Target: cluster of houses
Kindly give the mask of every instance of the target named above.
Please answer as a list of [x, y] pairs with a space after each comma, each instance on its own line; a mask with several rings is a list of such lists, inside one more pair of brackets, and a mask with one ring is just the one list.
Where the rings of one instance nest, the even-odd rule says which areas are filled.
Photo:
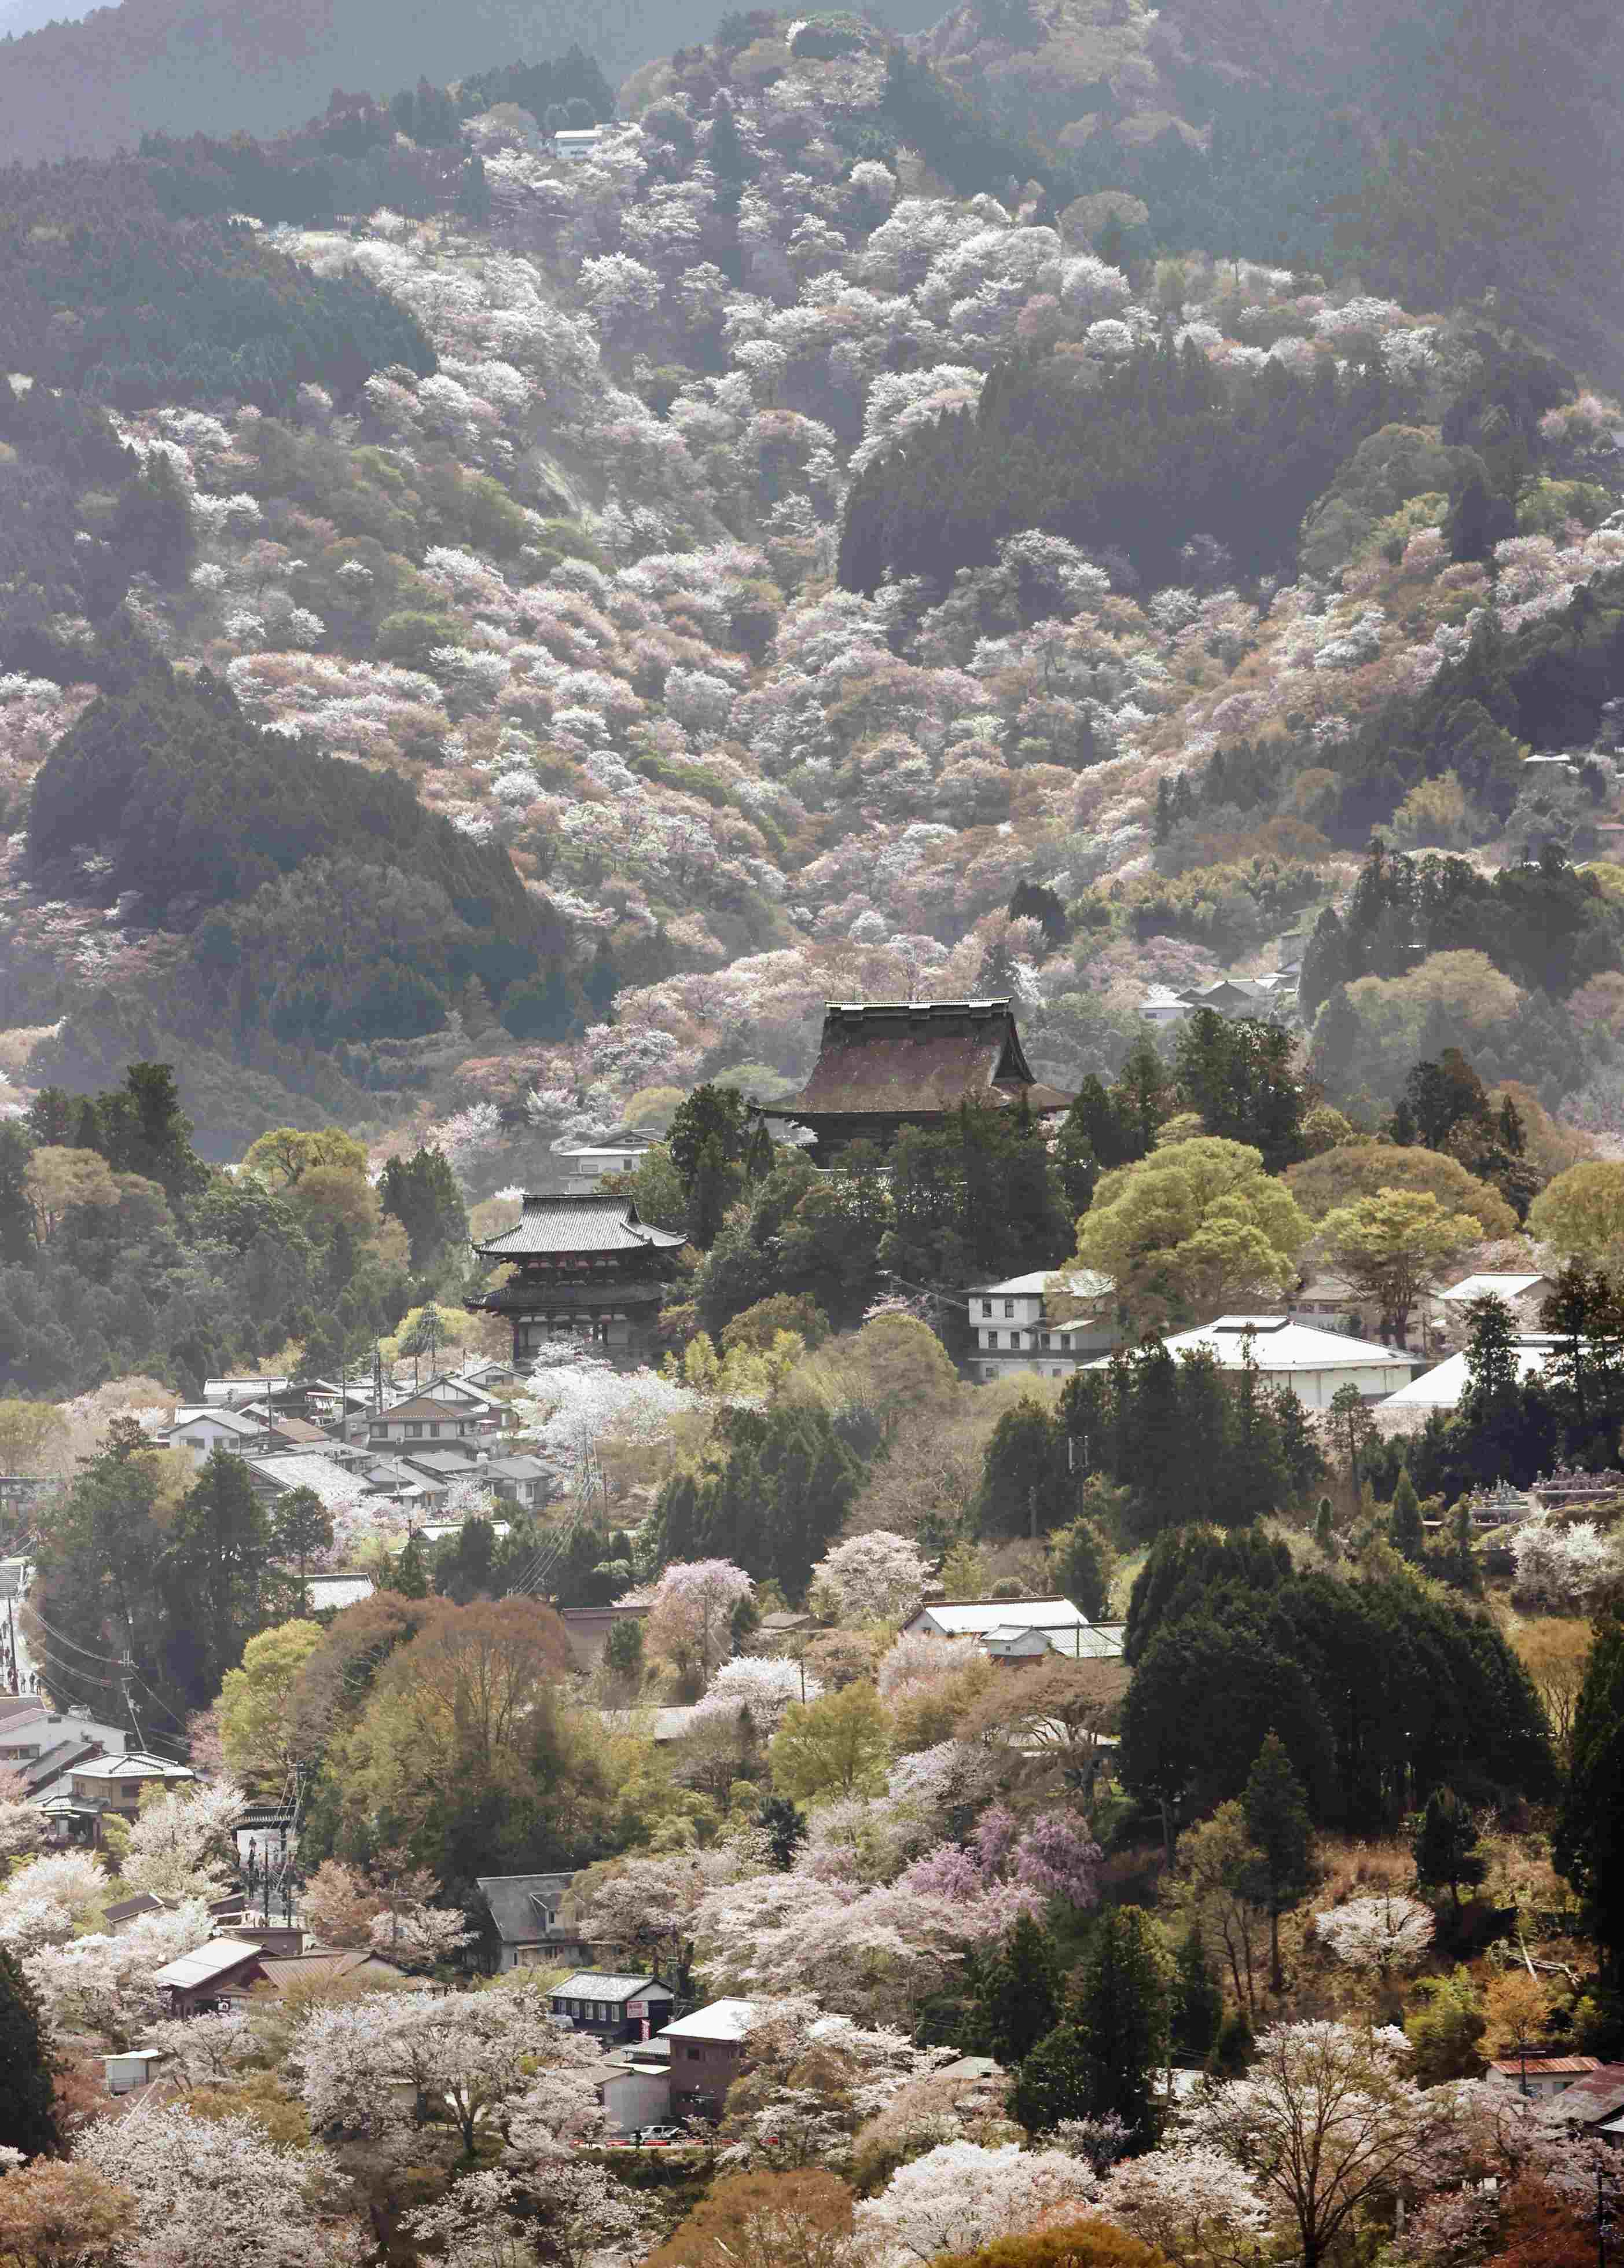
[[521, 1382], [514, 1367], [483, 1359], [401, 1388], [375, 1379], [364, 1384], [345, 1380], [227, 1379], [207, 1381], [202, 1403], [179, 1407], [171, 1418], [149, 1428], [155, 1443], [188, 1451], [200, 1466], [215, 1448], [227, 1449], [245, 1461], [259, 1492], [269, 1502], [296, 1488], [307, 1487], [334, 1506], [367, 1496], [386, 1497], [433, 1514], [459, 1482], [473, 1481], [493, 1496], [525, 1510], [544, 1501], [550, 1491], [549, 1470], [539, 1459], [516, 1453], [510, 1437], [513, 1417], [500, 1391]]
[[1202, 1007], [1229, 1018], [1259, 1019], [1294, 1026], [1300, 1021], [1298, 998], [1300, 959], [1293, 957], [1279, 968], [1252, 976], [1224, 975], [1203, 985], [1180, 988], [1154, 984], [1148, 988], [1138, 1009], [1140, 1020], [1155, 1030], [1178, 1025]]
[[[1254, 1364], [1265, 1385], [1290, 1387], [1310, 1411], [1326, 1410], [1338, 1392], [1350, 1386], [1370, 1404], [1383, 1432], [1418, 1431], [1433, 1410], [1454, 1410], [1469, 1383], [1465, 1349], [1473, 1301], [1491, 1295], [1506, 1304], [1517, 1328], [1514, 1349], [1521, 1378], [1541, 1371], [1562, 1342], [1539, 1328], [1539, 1311], [1554, 1287], [1548, 1275], [1530, 1271], [1470, 1275], [1417, 1303], [1416, 1344], [1392, 1345], [1375, 1336], [1375, 1316], [1358, 1293], [1331, 1278], [1311, 1278], [1282, 1312], [1229, 1314], [1165, 1340], [1172, 1353], [1204, 1350], [1225, 1370]], [[973, 1376], [987, 1382], [1018, 1372], [1061, 1379], [1083, 1367], [1101, 1367], [1127, 1337], [1110, 1279], [1090, 1270], [1030, 1274], [970, 1287], [965, 1296], [971, 1343], [966, 1362]]]

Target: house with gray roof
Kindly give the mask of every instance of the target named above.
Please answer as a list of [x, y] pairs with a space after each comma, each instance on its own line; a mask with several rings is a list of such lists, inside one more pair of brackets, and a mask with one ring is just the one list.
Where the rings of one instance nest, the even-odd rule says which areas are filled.
[[1099, 1271], [1079, 1268], [1057, 1271], [1039, 1270], [996, 1282], [973, 1285], [966, 1292], [968, 1319], [974, 1343], [968, 1366], [973, 1376], [988, 1382], [1014, 1371], [1057, 1377], [1068, 1375], [1084, 1361], [1107, 1352], [1121, 1343], [1123, 1334], [1117, 1317], [1113, 1279]]
[[561, 1967], [588, 1958], [592, 1943], [561, 1918], [563, 1898], [574, 1879], [573, 1871], [475, 1878], [489, 1915], [495, 1941], [497, 1973], [525, 1967]]
[[664, 2028], [673, 2003], [672, 1991], [648, 1973], [628, 1974], [582, 1970], [567, 1977], [549, 1995], [553, 2016], [568, 2019], [571, 2028], [586, 2033], [607, 2045], [645, 2037]]

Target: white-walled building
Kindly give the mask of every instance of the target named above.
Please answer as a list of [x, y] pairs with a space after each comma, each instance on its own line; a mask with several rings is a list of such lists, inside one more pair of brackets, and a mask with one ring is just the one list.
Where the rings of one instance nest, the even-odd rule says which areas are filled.
[[1398, 1349], [1312, 1328], [1279, 1314], [1231, 1314], [1168, 1337], [1165, 1344], [1174, 1356], [1198, 1350], [1210, 1353], [1221, 1369], [1239, 1371], [1250, 1358], [1265, 1386], [1290, 1388], [1308, 1410], [1327, 1409], [1337, 1392], [1351, 1384], [1365, 1401], [1380, 1402], [1410, 1383], [1421, 1359]]
[[569, 1195], [592, 1194], [605, 1176], [634, 1171], [653, 1145], [647, 1138], [639, 1136], [595, 1145], [576, 1144], [555, 1153], [564, 1171], [563, 1191]]
[[[1061, 1378], [1120, 1343], [1121, 1333], [1113, 1311], [1113, 1280], [1094, 1270], [1074, 1270], [1062, 1272], [1040, 1270], [993, 1284], [971, 1287], [967, 1294], [968, 1318], [975, 1345], [970, 1364], [974, 1376], [986, 1382], [1015, 1371]], [[1081, 1305], [1081, 1313], [1063, 1321], [1051, 1313], [1051, 1305]], [[1052, 1303], [1047, 1290], [1051, 1285], [1067, 1297]]]
[[1453, 1342], [1463, 1340], [1470, 1330], [1469, 1306], [1484, 1296], [1498, 1298], [1509, 1309], [1519, 1332], [1532, 1336], [1539, 1335], [1542, 1307], [1555, 1289], [1553, 1278], [1542, 1271], [1529, 1270], [1517, 1272], [1477, 1272], [1437, 1292], [1437, 1317]]
[[1121, 1625], [1094, 1625], [1069, 1599], [1054, 1596], [1031, 1599], [983, 1599], [931, 1602], [923, 1606], [904, 1627], [905, 1634], [929, 1634], [950, 1638], [969, 1637], [976, 1639], [990, 1658], [1018, 1660], [1052, 1653], [1079, 1660], [1118, 1657], [1121, 1649]]
[[[1384, 1432], [1419, 1430], [1433, 1411], [1456, 1409], [1471, 1381], [1465, 1351], [1455, 1353], [1385, 1397], [1377, 1412]], [[1518, 1383], [1542, 1371], [1561, 1342], [1547, 1335], [1518, 1336], [1513, 1349]]]

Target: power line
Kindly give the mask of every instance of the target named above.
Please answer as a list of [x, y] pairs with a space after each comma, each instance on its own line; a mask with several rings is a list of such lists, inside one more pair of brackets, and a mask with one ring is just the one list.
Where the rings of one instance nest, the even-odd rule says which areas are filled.
[[29, 1599], [25, 1603], [25, 1610], [57, 1645], [84, 1655], [86, 1659], [121, 1668], [128, 1667], [128, 1656], [114, 1657], [86, 1647], [55, 1629]]

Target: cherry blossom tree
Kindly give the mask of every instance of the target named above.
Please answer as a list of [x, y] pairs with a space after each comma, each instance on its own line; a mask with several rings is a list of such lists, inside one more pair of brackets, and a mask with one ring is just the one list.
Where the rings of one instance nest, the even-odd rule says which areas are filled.
[[370, 1874], [338, 1860], [326, 1860], [307, 1883], [302, 1902], [307, 1923], [327, 1943], [340, 1947], [370, 1946], [406, 1970], [430, 1969], [466, 1945], [472, 1936], [460, 1911], [438, 1904], [442, 1885], [430, 1870], [414, 1866], [404, 1851], [381, 1851]]
[[876, 1678], [878, 1692], [894, 1705], [960, 1673], [984, 1658], [974, 1638], [944, 1638], [927, 1630], [900, 1634], [879, 1663]]
[[1432, 2188], [1446, 2174], [1459, 2146], [1459, 2117], [1450, 2089], [1421, 2090], [1407, 2074], [1408, 2043], [1391, 2027], [1363, 2030], [1326, 2021], [1273, 2026], [1260, 2037], [1247, 2077], [1226, 2082], [1196, 2104], [1188, 2119], [1189, 2140], [1219, 2153], [1247, 2173], [1273, 2216], [1290, 2230], [1304, 2268], [1319, 2268], [1327, 2250], [1363, 2205], [1376, 2198]]
[[77, 2144], [76, 2159], [136, 2198], [138, 2225], [126, 2240], [123, 2256], [132, 2268], [194, 2268], [202, 2260], [230, 2268], [344, 2268], [370, 2250], [370, 2236], [342, 2213], [346, 2203], [331, 2160], [324, 2150], [286, 2148], [270, 2142], [260, 2124], [246, 2116], [200, 2117], [183, 2104], [138, 2102], [120, 2117], [97, 2121], [86, 2128]]
[[921, 1603], [927, 1578], [926, 1565], [916, 1547], [903, 1536], [881, 1529], [847, 1538], [814, 1566], [809, 1594], [815, 1611], [832, 1615], [843, 1624], [894, 1622]]
[[241, 1787], [229, 1778], [151, 1796], [143, 1803], [120, 1866], [122, 1880], [130, 1891], [145, 1891], [162, 1897], [212, 1897], [219, 1896], [235, 1872], [237, 1859], [234, 1829], [246, 1800]]
[[387, 1995], [315, 2010], [298, 2035], [290, 2061], [313, 2127], [341, 2124], [383, 2132], [413, 2117], [413, 2104], [432, 2100], [450, 2112], [471, 2157], [483, 2121], [501, 2118], [542, 2068], [598, 2066], [601, 2054], [595, 2043], [560, 2031], [551, 2023], [549, 1999], [539, 1986], [526, 1981], [466, 1993]]
[[539, 2203], [547, 2243], [565, 2268], [586, 2268], [594, 2257], [604, 2252], [622, 2257], [636, 2250], [636, 2240], [647, 2224], [649, 2208], [636, 2194], [599, 2166], [579, 2159], [562, 2145], [534, 2140], [513, 2146], [507, 2156], [518, 2168], [521, 2183]]
[[194, 1896], [165, 1910], [140, 1916], [115, 1935], [92, 1933], [67, 1942], [41, 1944], [26, 1961], [26, 1970], [55, 2031], [94, 2034], [114, 2049], [127, 2046], [162, 2014], [163, 1997], [152, 1980], [158, 1969], [209, 1940], [214, 1925], [206, 1904]]
[[17, 1772], [0, 1771], [0, 1871], [8, 1869], [18, 1861], [32, 1858], [39, 1850], [44, 1837], [44, 1821], [37, 1807], [27, 1800], [26, 1783]]
[[1115, 2166], [1104, 2183], [1096, 2207], [1101, 2215], [1157, 2250], [1178, 2268], [1206, 2268], [1206, 2264], [1222, 2264], [1222, 2268], [1245, 2268], [1261, 2257], [1270, 2225], [1269, 2213], [1247, 2173], [1229, 2154], [1209, 2145], [1189, 2144], [1157, 2150]]
[[753, 1594], [754, 1582], [739, 1566], [722, 1559], [673, 1563], [665, 1570], [655, 1590], [644, 1627], [648, 1650], [671, 1660], [681, 1675], [708, 1679], [714, 1666], [731, 1653], [732, 1617], [739, 1606]]
[[1093, 2201], [1099, 2181], [1088, 2164], [1059, 2150], [1024, 2151], [1012, 2142], [990, 2148], [957, 2139], [937, 2146], [898, 2169], [880, 2196], [860, 2203], [855, 2211], [858, 2233], [875, 2259], [887, 2263], [929, 2262], [944, 2251], [973, 2251], [996, 2237], [1021, 2234], [1069, 2207], [1079, 2210]]
[[689, 1720], [691, 1729], [697, 1730], [712, 1722], [732, 1722], [744, 1713], [759, 1740], [768, 1741], [790, 1703], [817, 1699], [824, 1690], [821, 1682], [793, 1660], [780, 1657], [741, 1655], [721, 1666]]
[[961, 1962], [982, 1908], [967, 1909], [950, 1896], [901, 1881], [872, 1886], [777, 1872], [746, 1877], [707, 1896], [695, 1920], [696, 1963], [710, 1990], [750, 1997], [810, 1992], [828, 2009], [868, 2024], [912, 2026], [922, 1999], [942, 1987]]
[[738, 1852], [723, 1847], [702, 1852], [683, 1852], [648, 1858], [635, 1856], [577, 1878], [570, 1902], [577, 1926], [588, 1940], [618, 1945], [669, 1977], [683, 1973], [691, 1960], [694, 1933], [703, 1904], [713, 1892], [737, 1881], [742, 1869]]
[[0, 1939], [26, 1952], [45, 1944], [60, 1944], [95, 1928], [99, 1923], [110, 1894], [110, 1879], [98, 1860], [85, 1852], [43, 1852], [16, 1869], [0, 1889]]
[[1373, 1972], [1383, 1978], [1412, 1970], [1429, 1948], [1435, 1932], [1437, 1919], [1429, 1907], [1410, 1897], [1385, 1892], [1348, 1900], [1315, 1917], [1315, 1933], [1340, 1961], [1351, 1969]]
[[525, 2268], [538, 2259], [535, 2224], [520, 2217], [522, 2200], [519, 2185], [511, 2174], [494, 2168], [471, 2172], [452, 2184], [444, 2197], [402, 2217], [401, 2229], [419, 2247], [428, 2246], [452, 2268]]

